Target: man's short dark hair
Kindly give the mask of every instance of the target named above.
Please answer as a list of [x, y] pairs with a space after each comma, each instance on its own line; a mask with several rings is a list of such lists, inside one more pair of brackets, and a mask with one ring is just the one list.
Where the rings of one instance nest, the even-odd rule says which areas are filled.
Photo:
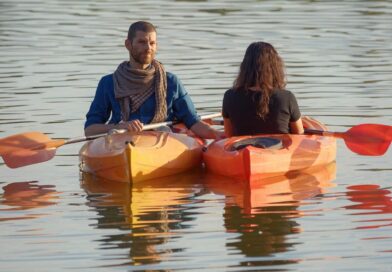
[[140, 31], [148, 33], [152, 32], [156, 32], [156, 28], [151, 23], [143, 21], [139, 21], [134, 23], [129, 27], [128, 36], [128, 40], [132, 41], [136, 35], [136, 31]]

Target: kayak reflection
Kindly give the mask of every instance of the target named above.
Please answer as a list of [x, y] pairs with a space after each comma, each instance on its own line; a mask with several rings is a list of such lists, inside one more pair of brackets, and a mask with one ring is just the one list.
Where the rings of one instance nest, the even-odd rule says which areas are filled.
[[304, 170], [297, 172], [289, 172], [284, 175], [273, 177], [252, 182], [237, 180], [211, 174], [207, 174], [205, 181], [207, 188], [216, 194], [226, 195], [227, 199], [227, 205], [236, 205], [243, 209], [245, 213], [256, 213], [259, 211], [255, 208], [261, 207], [280, 206], [299, 206], [298, 201], [323, 193], [324, 188], [335, 186], [332, 182], [336, 176], [336, 163], [334, 162], [323, 167]]
[[165, 244], [170, 240], [175, 230], [186, 228], [183, 223], [194, 219], [186, 211], [187, 209], [183, 206], [192, 202], [194, 197], [204, 194], [204, 190], [200, 185], [201, 171], [188, 173], [147, 181], [140, 184], [134, 184], [109, 181], [86, 173], [82, 174], [81, 185], [88, 195], [87, 200], [87, 205], [94, 208], [98, 214], [96, 228], [103, 229], [117, 229], [126, 231], [121, 233], [115, 232], [105, 237], [101, 242], [102, 249], [117, 247], [130, 249], [129, 256], [130, 260], [124, 261], [124, 265], [150, 264], [159, 262], [165, 256], [173, 252], [172, 248], [167, 248]]
[[[205, 181], [207, 189], [215, 194], [221, 195], [225, 196], [224, 223], [227, 232], [238, 233], [241, 235], [225, 244], [229, 250], [237, 251], [238, 249], [247, 256], [265, 256], [280, 252], [284, 252], [294, 245], [292, 242], [287, 242], [286, 236], [293, 233], [297, 233], [301, 231], [298, 224], [294, 219], [304, 215], [303, 211], [298, 210], [298, 208], [304, 200], [323, 194], [326, 188], [334, 186], [332, 182], [335, 178], [336, 174], [336, 164], [332, 163], [325, 167], [297, 172], [290, 172], [283, 176], [275, 177], [255, 182], [241, 182], [213, 175], [208, 175]], [[275, 265], [296, 262], [298, 260], [276, 260]], [[253, 264], [248, 265], [260, 265], [260, 259]]]
[[8, 213], [10, 215], [5, 217], [0, 218], [0, 221], [27, 219], [36, 218], [43, 214], [28, 214], [24, 213], [20, 215], [19, 211], [34, 209], [51, 205], [55, 204], [58, 197], [58, 192], [54, 188], [56, 187], [53, 185], [41, 185], [36, 181], [24, 181], [22, 182], [16, 182], [10, 183], [2, 187], [3, 191], [1, 195], [0, 201], [1, 205], [1, 210], [4, 214]]

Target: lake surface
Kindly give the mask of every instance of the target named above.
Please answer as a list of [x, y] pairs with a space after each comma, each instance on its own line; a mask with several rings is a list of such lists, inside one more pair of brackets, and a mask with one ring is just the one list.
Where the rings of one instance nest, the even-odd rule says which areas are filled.
[[[11, 170], [0, 161], [0, 271], [7, 271], [322, 271], [392, 271], [392, 150], [379, 157], [363, 157], [349, 151], [343, 141], [339, 141], [336, 163], [316, 172], [279, 178], [249, 187], [239, 183], [234, 184], [198, 171], [134, 187], [124, 184], [112, 184], [78, 172], [78, 152], [82, 143], [60, 147], [55, 157], [47, 162]], [[204, 1], [200, 0], [154, 1], [80, 1], [37, 1], [1, 0], [0, 5], [0, 137], [31, 131], [40, 131], [54, 138], [73, 138], [83, 135], [84, 118], [101, 76], [112, 72], [128, 55], [123, 45], [129, 25], [136, 20], [148, 20], [158, 26], [159, 59], [167, 69], [179, 76], [190, 94], [200, 114], [220, 111], [222, 94], [231, 86], [246, 48], [253, 41], [261, 40], [273, 43], [285, 61], [289, 88], [296, 94], [303, 114], [312, 116], [327, 124], [332, 131], [345, 131], [356, 124], [369, 123], [392, 124], [392, 1]]]

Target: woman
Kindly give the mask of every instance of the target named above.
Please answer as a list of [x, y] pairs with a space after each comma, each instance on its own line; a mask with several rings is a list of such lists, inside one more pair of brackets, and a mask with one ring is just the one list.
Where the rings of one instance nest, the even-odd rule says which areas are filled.
[[301, 114], [295, 96], [289, 91], [285, 89], [285, 84], [284, 63], [272, 45], [264, 42], [253, 42], [247, 49], [243, 60], [241, 64], [239, 73], [232, 88], [226, 91], [224, 96], [222, 114], [224, 118], [224, 125], [225, 133], [227, 137], [235, 136], [273, 133], [284, 134], [290, 133], [295, 134], [303, 134], [304, 131], [301, 119]]

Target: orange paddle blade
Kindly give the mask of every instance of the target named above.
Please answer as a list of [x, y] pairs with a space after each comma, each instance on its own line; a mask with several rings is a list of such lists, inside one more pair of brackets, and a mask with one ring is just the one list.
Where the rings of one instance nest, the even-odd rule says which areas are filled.
[[2, 155], [4, 162], [8, 167], [13, 168], [17, 168], [29, 165], [47, 161], [54, 157], [56, 150], [56, 149], [51, 148], [53, 149], [47, 149], [31, 150], [29, 149], [21, 150], [9, 153]]
[[392, 126], [377, 124], [362, 124], [353, 127], [343, 134], [343, 138], [348, 148], [354, 152], [361, 155], [374, 156], [379, 156], [385, 154], [391, 142], [392, 138]]
[[16, 168], [32, 164], [46, 161], [51, 159], [55, 154], [56, 150], [51, 143], [58, 141], [53, 141], [46, 135], [42, 133], [38, 132], [28, 132], [25, 133], [14, 135], [1, 139], [0, 140], [0, 153], [6, 165], [11, 168]]

